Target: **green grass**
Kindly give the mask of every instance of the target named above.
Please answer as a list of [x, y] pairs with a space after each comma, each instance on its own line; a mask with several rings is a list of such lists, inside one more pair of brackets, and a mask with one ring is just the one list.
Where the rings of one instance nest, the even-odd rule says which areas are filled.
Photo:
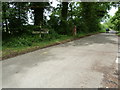
[[101, 33], [105, 33], [107, 31], [104, 29], [99, 32]]
[[[4, 57], [13, 53], [18, 53], [26, 51], [32, 49], [34, 50], [34, 48], [42, 48], [47, 46], [50, 45], [61, 42], [62, 41], [67, 40], [73, 38], [70, 36], [62, 35], [64, 36], [59, 37], [61, 38], [56, 39], [48, 40], [37, 42], [33, 42], [31, 46], [26, 45], [24, 46], [19, 46], [13, 47], [10, 45], [11, 46], [5, 45], [3, 45], [2, 50], [2, 57]], [[19, 41], [19, 40], [18, 39], [18, 41]], [[14, 46], [14, 45], [13, 44], [13, 46]]]
[[120, 32], [118, 32], [117, 35], [120, 36]]
[[120, 33], [117, 34], [120, 36]]
[[2, 42], [4, 43], [2, 49], [2, 57], [5, 57], [12, 54], [17, 53], [25, 52], [30, 50], [31, 51], [35, 49], [36, 48], [41, 48], [51, 45], [65, 41], [69, 40], [73, 40], [73, 39], [77, 38], [91, 34], [95, 34], [96, 32], [92, 33], [82, 33], [75, 36], [60, 35], [59, 37], [50, 39], [51, 40], [43, 40], [43, 41], [37, 37], [28, 37], [30, 36], [23, 38], [24, 37], [20, 38], [22, 37], [17, 38], [13, 38], [7, 41], [9, 42], [5, 43], [7, 42]]

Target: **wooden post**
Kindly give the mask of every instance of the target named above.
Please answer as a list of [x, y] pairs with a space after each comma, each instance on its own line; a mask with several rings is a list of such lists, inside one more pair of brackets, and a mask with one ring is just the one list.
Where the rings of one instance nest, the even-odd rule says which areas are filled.
[[42, 37], [41, 34], [41, 23], [39, 27], [40, 33], [39, 37], [41, 38]]
[[76, 26], [74, 26], [73, 33], [73, 34], [75, 37], [77, 33], [76, 29]]

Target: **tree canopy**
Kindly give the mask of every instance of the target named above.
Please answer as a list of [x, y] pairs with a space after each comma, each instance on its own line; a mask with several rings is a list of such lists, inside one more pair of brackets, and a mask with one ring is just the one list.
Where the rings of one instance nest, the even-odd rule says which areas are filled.
[[120, 7], [119, 7], [117, 12], [115, 14], [110, 20], [110, 22], [115, 26], [111, 27], [115, 30], [116, 30], [120, 31]]
[[[46, 28], [50, 30], [51, 29], [57, 33], [60, 34], [68, 35], [72, 35], [72, 32], [75, 25], [78, 33], [85, 32], [93, 32], [97, 31], [101, 29], [101, 25], [100, 23], [102, 20], [102, 18], [107, 16], [107, 13], [110, 9], [113, 4], [112, 4], [109, 2], [69, 2], [59, 2], [59, 3], [56, 8], [51, 6], [51, 3], [49, 2], [3, 2], [2, 5], [2, 12], [3, 12], [2, 16], [3, 22], [2, 20], [3, 30], [3, 34], [6, 35], [17, 35], [20, 33], [26, 33], [31, 32], [35, 30], [35, 27], [40, 28]], [[118, 11], [112, 20], [115, 25], [119, 23], [118, 19], [115, 18], [119, 18], [119, 11]], [[31, 15], [33, 19], [34, 23], [34, 25], [29, 25], [28, 20], [29, 22], [29, 18], [27, 17], [31, 14], [28, 12], [32, 12], [30, 13], [34, 15], [33, 16]], [[47, 11], [47, 13], [51, 13], [49, 17], [51, 18], [49, 19], [47, 19], [45, 15], [45, 11]], [[117, 27], [118, 29], [118, 26]]]

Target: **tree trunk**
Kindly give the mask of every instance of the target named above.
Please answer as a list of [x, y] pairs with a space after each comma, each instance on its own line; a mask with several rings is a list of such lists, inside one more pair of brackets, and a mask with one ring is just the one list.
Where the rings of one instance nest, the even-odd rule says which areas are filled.
[[42, 25], [43, 23], [43, 18], [44, 8], [35, 8], [34, 11], [34, 25]]
[[61, 15], [63, 20], [67, 20], [68, 7], [68, 2], [62, 2], [62, 10]]
[[5, 21], [5, 25], [7, 34], [9, 32], [8, 29], [8, 23], [6, 18]]
[[62, 2], [62, 6], [61, 15], [61, 19], [60, 26], [61, 24], [60, 34], [67, 34], [67, 25], [66, 27], [67, 23], [66, 21], [67, 19], [68, 7], [68, 2]]

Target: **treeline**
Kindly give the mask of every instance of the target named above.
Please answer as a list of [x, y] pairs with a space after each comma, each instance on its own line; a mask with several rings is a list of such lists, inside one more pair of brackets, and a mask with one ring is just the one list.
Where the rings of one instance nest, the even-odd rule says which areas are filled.
[[105, 20], [104, 27], [112, 29], [120, 32], [120, 2], [116, 2], [112, 3], [112, 6], [115, 6], [113, 7], [118, 9], [114, 16], [107, 17]]
[[[118, 7], [118, 10], [115, 14], [109, 21], [110, 22], [109, 27], [111, 27], [111, 28], [120, 32], [120, 7]], [[120, 1], [117, 5], [119, 6], [120, 5]]]
[[[51, 3], [47, 2], [3, 2], [2, 5], [2, 9], [3, 11], [2, 16], [3, 34], [10, 34], [12, 35], [25, 33], [29, 31], [31, 32], [35, 29], [30, 27], [32, 26], [28, 24], [28, 12], [32, 12], [31, 17], [33, 18], [34, 24], [32, 27], [37, 26], [35, 27], [48, 28], [54, 29], [54, 31], [60, 34], [71, 34], [72, 31], [71, 31], [76, 24], [77, 28], [77, 31], [80, 32], [91, 32], [95, 31], [100, 30], [100, 22], [105, 15], [107, 14], [107, 10], [111, 9], [110, 8], [110, 3], [100, 2], [102, 3], [96, 2], [89, 2], [91, 3], [83, 2], [76, 2], [78, 3], [72, 2], [62, 2], [59, 4], [58, 4], [57, 8], [51, 6]], [[45, 13], [46, 10], [52, 13], [50, 16], [50, 20], [47, 20], [47, 19], [44, 13]]]
[[[108, 16], [108, 14], [107, 14], [113, 4], [109, 2], [64, 2], [59, 2], [59, 4], [57, 4], [57, 7], [53, 7], [52, 4], [52, 2], [2, 2], [2, 28], [3, 46], [10, 47], [10, 46], [14, 47], [23, 46], [31, 46], [35, 43], [44, 42], [47, 40], [48, 41], [58, 39], [65, 36], [72, 36], [74, 31], [73, 30], [76, 26], [77, 34], [78, 35], [82, 33], [86, 33], [99, 32], [97, 31], [101, 30], [101, 26], [100, 22], [103, 20], [103, 16], [104, 18]], [[29, 17], [33, 20], [33, 25], [29, 24]], [[48, 20], [48, 16], [49, 14], [49, 18]]]

